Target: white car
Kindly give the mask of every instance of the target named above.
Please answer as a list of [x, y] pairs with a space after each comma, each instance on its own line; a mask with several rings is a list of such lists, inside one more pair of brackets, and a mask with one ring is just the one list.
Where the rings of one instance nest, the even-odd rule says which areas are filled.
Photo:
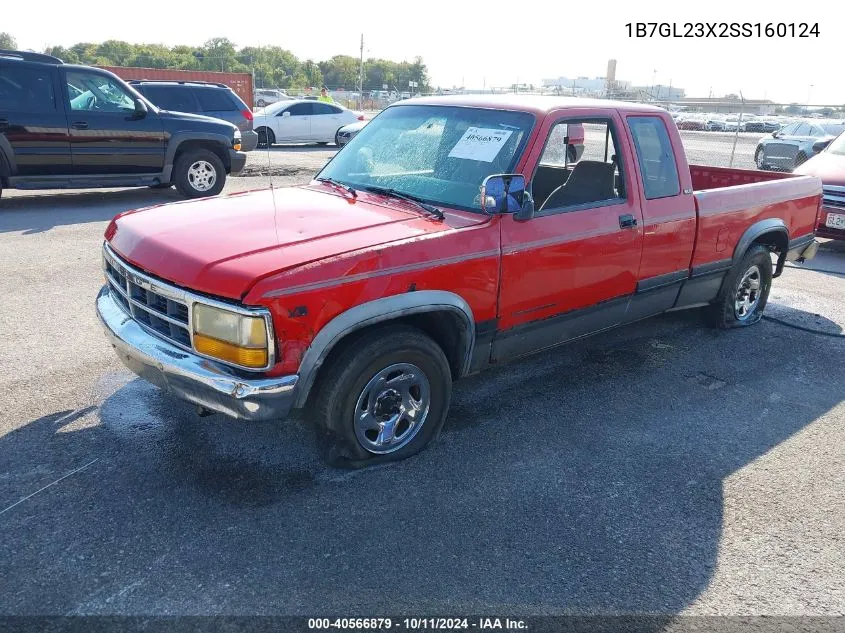
[[363, 116], [341, 106], [313, 100], [298, 99], [276, 103], [256, 112], [254, 116], [253, 129], [258, 135], [258, 147], [264, 147], [278, 143], [316, 143], [320, 144], [337, 143], [337, 132], [348, 123], [364, 120]]

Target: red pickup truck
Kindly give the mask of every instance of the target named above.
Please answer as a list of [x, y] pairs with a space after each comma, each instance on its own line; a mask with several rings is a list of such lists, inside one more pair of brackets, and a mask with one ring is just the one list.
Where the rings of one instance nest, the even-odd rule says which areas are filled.
[[[121, 360], [143, 378], [207, 410], [245, 419], [280, 418], [300, 408], [316, 423], [331, 463], [357, 465], [408, 457], [438, 435], [448, 412], [453, 381], [483, 369], [596, 332], [672, 310], [704, 306], [722, 328], [745, 327], [760, 320], [772, 282], [787, 262], [815, 255], [814, 229], [821, 207], [821, 182], [817, 177], [688, 165], [679, 134], [668, 112], [658, 108], [606, 101], [504, 95], [500, 96], [423, 98], [398, 102], [381, 112], [306, 185], [172, 204], [120, 214], [107, 227], [103, 252], [105, 283], [97, 299], [97, 311]], [[576, 126], [583, 126], [584, 154], [572, 164], [565, 149]]]

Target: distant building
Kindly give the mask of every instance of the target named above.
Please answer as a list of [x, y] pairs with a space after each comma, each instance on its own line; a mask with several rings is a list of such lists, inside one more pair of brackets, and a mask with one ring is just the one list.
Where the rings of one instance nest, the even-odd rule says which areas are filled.
[[637, 98], [643, 100], [670, 101], [679, 101], [685, 98], [685, 89], [678, 87], [662, 85], [658, 84], [653, 86], [636, 86], [631, 88], [630, 91], [638, 95]]
[[[583, 76], [575, 78], [560, 77], [543, 80], [542, 85], [545, 90], [567, 95], [594, 96], [606, 96], [609, 91], [609, 86], [608, 77], [597, 77], [591, 78]], [[630, 82], [611, 79], [610, 85], [614, 91], [625, 91], [629, 89]]]
[[678, 104], [685, 106], [685, 110], [692, 111], [715, 113], [739, 113], [741, 112], [758, 115], [770, 115], [775, 113], [776, 104], [769, 100], [745, 100], [744, 103], [739, 99], [735, 97], [722, 97], [720, 98], [684, 98], [679, 100]]

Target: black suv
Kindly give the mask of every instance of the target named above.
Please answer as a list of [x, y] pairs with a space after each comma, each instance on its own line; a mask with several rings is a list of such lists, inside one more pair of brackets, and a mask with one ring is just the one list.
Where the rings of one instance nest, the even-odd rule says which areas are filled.
[[243, 170], [247, 155], [241, 151], [241, 131], [229, 122], [203, 116], [160, 110], [125, 82], [110, 72], [92, 67], [65, 64], [58, 58], [30, 52], [0, 50], [0, 188], [36, 189], [141, 186], [168, 187], [174, 184], [185, 197], [194, 198], [217, 195], [223, 188], [227, 174], [235, 174]]
[[242, 151], [249, 152], [256, 148], [259, 136], [253, 130], [253, 112], [231, 88], [224, 84], [198, 81], [154, 80], [144, 80], [129, 80], [128, 83], [160, 109], [176, 112], [194, 113], [224, 120], [234, 124], [240, 129], [242, 136]]

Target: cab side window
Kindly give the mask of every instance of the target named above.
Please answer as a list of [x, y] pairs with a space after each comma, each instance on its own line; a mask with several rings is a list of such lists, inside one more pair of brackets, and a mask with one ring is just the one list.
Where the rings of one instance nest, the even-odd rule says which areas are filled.
[[680, 194], [680, 182], [673, 150], [665, 124], [660, 117], [644, 116], [628, 117], [628, 122], [633, 138], [638, 161], [642, 175], [645, 195], [646, 199], [656, 199], [674, 196]]
[[[313, 112], [312, 105], [314, 104], [308, 103], [297, 103], [290, 106], [286, 109], [290, 114], [290, 116], [304, 116], [311, 115]], [[280, 116], [284, 110], [279, 112]]]
[[133, 97], [117, 82], [105, 75], [81, 71], [67, 71], [66, 76], [71, 110], [110, 113], [125, 113], [134, 111], [135, 105]]
[[617, 159], [615, 133], [611, 120], [602, 119], [577, 120], [568, 119], [557, 123], [551, 130], [531, 185], [532, 194], [538, 212], [556, 212], [587, 207], [619, 203], [626, 199], [621, 161]]

